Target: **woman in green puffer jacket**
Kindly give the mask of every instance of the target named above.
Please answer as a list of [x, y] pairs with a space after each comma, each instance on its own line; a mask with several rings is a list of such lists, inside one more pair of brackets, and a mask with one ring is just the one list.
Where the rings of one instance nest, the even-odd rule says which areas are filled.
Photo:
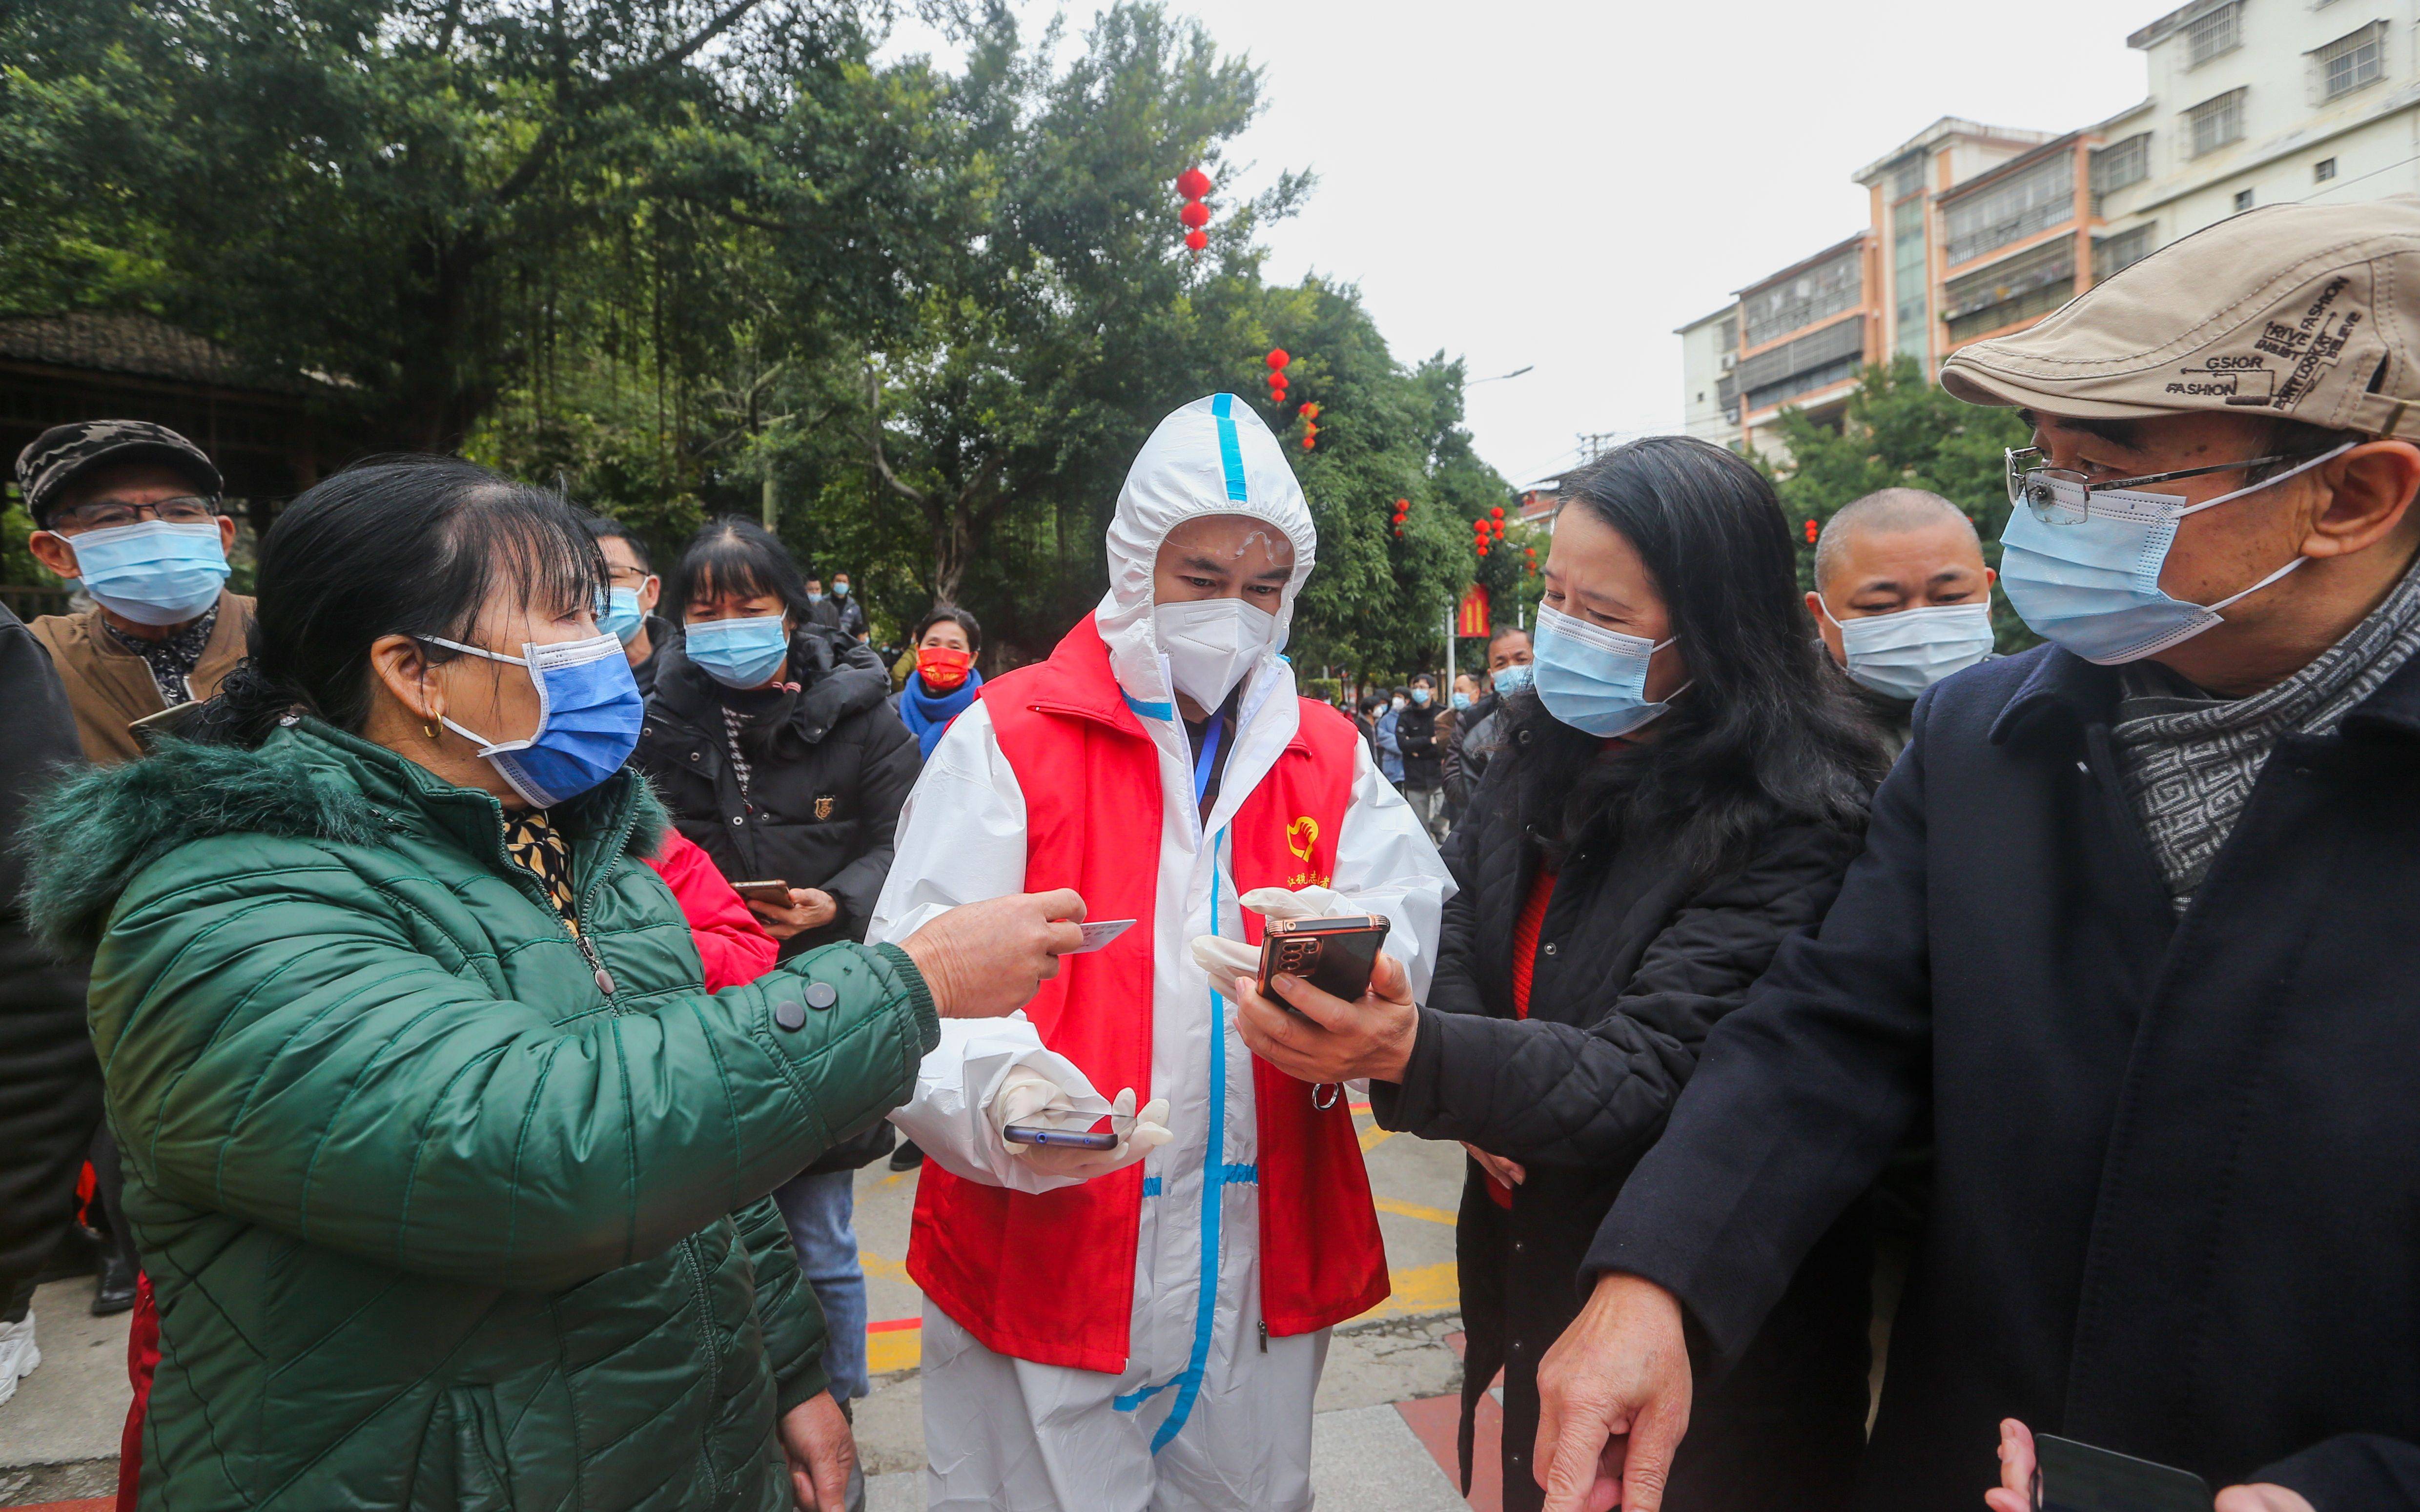
[[752, 984], [707, 995], [692, 939], [666, 887], [644, 864], [666, 823], [644, 782], [620, 768], [639, 731], [625, 657], [593, 623], [605, 568], [577, 513], [560, 500], [450, 458], [399, 458], [337, 473], [289, 505], [262, 545], [253, 656], [222, 694], [142, 761], [74, 779], [52, 799], [35, 838], [27, 912], [60, 950], [93, 956], [90, 1022], [127, 1169], [126, 1207], [159, 1303], [161, 1356], [143, 1436], [144, 1508], [838, 1509], [854, 1449], [820, 1368], [822, 1324], [768, 1192], [907, 1098], [940, 1015], [1007, 1013], [1078, 940], [1072, 893], [1014, 898], [956, 911], [901, 947], [840, 944], [797, 957]]

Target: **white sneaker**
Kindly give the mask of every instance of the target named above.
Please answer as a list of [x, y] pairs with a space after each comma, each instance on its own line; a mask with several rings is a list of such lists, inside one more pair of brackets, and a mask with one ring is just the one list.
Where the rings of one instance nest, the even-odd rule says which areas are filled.
[[20, 1378], [30, 1373], [41, 1364], [41, 1357], [35, 1335], [35, 1315], [29, 1310], [23, 1321], [0, 1326], [0, 1404], [4, 1404], [14, 1395]]

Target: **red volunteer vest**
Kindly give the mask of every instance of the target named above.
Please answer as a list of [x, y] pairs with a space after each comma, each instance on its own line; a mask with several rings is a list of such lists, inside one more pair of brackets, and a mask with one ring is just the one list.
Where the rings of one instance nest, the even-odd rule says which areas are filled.
[[[1026, 1010], [1046, 1046], [1076, 1063], [1107, 1096], [1129, 1086], [1147, 1098], [1152, 1067], [1155, 911], [1163, 801], [1157, 749], [1122, 697], [1094, 622], [1088, 615], [1044, 662], [986, 682], [981, 694], [1027, 804], [1029, 891], [1072, 886], [1085, 898], [1090, 918], [1137, 919], [1136, 925], [1100, 951], [1068, 958]], [[925, 1294], [994, 1352], [1045, 1364], [1112, 1373], [1125, 1369], [1143, 1180], [1142, 1165], [1039, 1196], [957, 1179], [929, 1161], [922, 1170], [908, 1269]], [[1310, 1087], [1254, 1058], [1263, 1319], [1273, 1335], [1312, 1333], [1367, 1311], [1389, 1292], [1383, 1246], [1356, 1130], [1342, 1099], [1325, 1112], [1313, 1108]], [[1228, 832], [1235, 888], [1328, 885], [1352, 788], [1358, 731], [1331, 709], [1304, 699], [1298, 733], [1234, 816]], [[1261, 919], [1246, 912], [1247, 940], [1259, 944]]]

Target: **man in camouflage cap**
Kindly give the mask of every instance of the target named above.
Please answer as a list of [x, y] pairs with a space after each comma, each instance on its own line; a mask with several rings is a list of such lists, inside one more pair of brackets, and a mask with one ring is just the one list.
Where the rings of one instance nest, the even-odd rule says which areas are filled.
[[[2046, 645], [1949, 676], [1916, 703], [1911, 744], [1876, 795], [1866, 849], [1818, 933], [1787, 943], [1746, 1004], [1712, 1031], [1689, 1089], [1603, 1227], [1583, 1275], [1592, 1300], [1544, 1363], [1538, 1458], [1559, 1510], [1627, 1478], [1628, 1507], [1655, 1508], [1687, 1418], [1695, 1363], [1719, 1370], [1752, 1335], [1818, 1238], [1854, 1208], [1905, 1134], [1927, 1128], [1935, 1149], [1931, 1212], [1900, 1313], [1858, 1497], [1865, 1507], [2034, 1506], [2035, 1428], [2188, 1471], [2218, 1488], [2218, 1512], [2305, 1512], [2420, 1505], [2420, 198], [2257, 210], [2217, 224], [2137, 263], [2026, 332], [1962, 348], [1942, 377], [1960, 398], [2025, 410], [2034, 445], [2010, 455], [2001, 584]], [[2063, 1459], [2042, 1458], [2043, 1498], [2066, 1505], [2093, 1499]]]
[[104, 764], [132, 759], [139, 751], [132, 723], [179, 703], [209, 698], [243, 654], [253, 601], [224, 590], [236, 523], [221, 507], [222, 476], [203, 450], [170, 428], [136, 420], [103, 420], [54, 426], [26, 446], [16, 460], [16, 479], [37, 529], [27, 544], [36, 560], [57, 576], [77, 581], [94, 602], [84, 613], [39, 618], [30, 628], [52, 655], [73, 705], [81, 742], [91, 760]]

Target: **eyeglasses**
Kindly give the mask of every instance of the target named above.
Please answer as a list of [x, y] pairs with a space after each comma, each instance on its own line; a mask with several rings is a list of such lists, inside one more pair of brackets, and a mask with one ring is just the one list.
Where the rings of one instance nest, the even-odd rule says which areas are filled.
[[2155, 473], [2094, 484], [2082, 471], [2047, 466], [2040, 448], [2028, 447], [2005, 450], [2007, 491], [2010, 503], [2024, 505], [2037, 519], [2048, 524], [2081, 523], [2090, 513], [2090, 496], [2096, 492], [2127, 490], [2143, 486], [2293, 460], [2287, 455], [2273, 455], [2222, 464]]
[[53, 517], [53, 529], [98, 530], [125, 527], [137, 523], [147, 517], [169, 524], [189, 525], [213, 521], [220, 513], [217, 500], [201, 497], [181, 497], [151, 502], [135, 502], [107, 499], [92, 501], [60, 512]]

